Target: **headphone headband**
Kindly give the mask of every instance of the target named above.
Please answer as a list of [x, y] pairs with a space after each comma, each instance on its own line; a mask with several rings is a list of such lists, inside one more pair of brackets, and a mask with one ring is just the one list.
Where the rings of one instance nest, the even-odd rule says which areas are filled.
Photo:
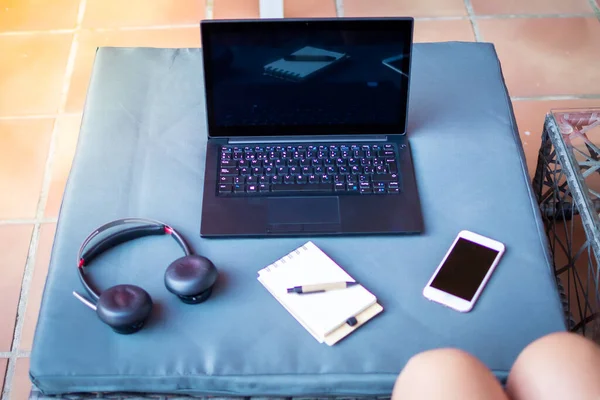
[[[78, 252], [77, 261], [78, 270], [81, 281], [88, 293], [97, 301], [100, 295], [97, 291], [93, 289], [86, 279], [83, 267], [89, 264], [92, 260], [105, 251], [122, 243], [146, 236], [168, 234], [174, 238], [187, 256], [192, 253], [188, 245], [180, 234], [168, 225], [156, 220], [141, 218], [124, 218], [111, 221], [95, 229], [83, 242]], [[98, 243], [87, 250], [86, 249], [90, 242], [96, 237], [106, 230], [119, 226], [129, 224], [146, 224], [139, 226], [125, 229], [112, 234], [103, 239]]]

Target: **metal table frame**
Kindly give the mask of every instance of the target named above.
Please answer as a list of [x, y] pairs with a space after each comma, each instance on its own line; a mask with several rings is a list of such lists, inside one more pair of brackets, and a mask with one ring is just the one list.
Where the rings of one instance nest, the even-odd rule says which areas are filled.
[[[533, 185], [545, 226], [553, 259], [554, 271], [564, 304], [567, 324], [570, 331], [579, 333], [598, 341], [600, 337], [598, 320], [600, 300], [600, 293], [598, 289], [600, 244], [600, 219], [597, 211], [600, 207], [600, 195], [586, 185], [585, 178], [595, 173], [600, 173], [600, 152], [593, 142], [586, 143], [584, 151], [571, 147], [566, 141], [553, 112], [549, 112], [545, 119], [538, 159]], [[575, 233], [583, 228], [586, 239], [582, 245], [575, 243]]]

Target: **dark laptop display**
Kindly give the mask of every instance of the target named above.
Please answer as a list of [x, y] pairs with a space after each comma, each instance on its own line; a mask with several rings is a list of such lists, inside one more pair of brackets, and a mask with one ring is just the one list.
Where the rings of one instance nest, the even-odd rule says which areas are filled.
[[340, 28], [339, 23], [288, 21], [284, 29], [280, 29], [277, 22], [266, 22], [260, 25], [241, 22], [221, 32], [217, 25], [205, 33], [205, 71], [207, 75], [208, 115], [212, 136], [254, 136], [300, 134], [370, 134], [403, 133], [405, 129], [409, 69], [410, 65], [411, 33], [410, 25], [373, 22]]
[[412, 45], [413, 20], [409, 18], [343, 19], [202, 21], [202, 34], [208, 138], [202, 225], [203, 236], [269, 235], [418, 232], [423, 228], [406, 131]]

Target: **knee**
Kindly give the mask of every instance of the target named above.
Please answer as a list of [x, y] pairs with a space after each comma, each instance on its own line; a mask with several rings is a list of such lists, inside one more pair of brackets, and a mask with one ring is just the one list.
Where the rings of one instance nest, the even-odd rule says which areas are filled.
[[600, 348], [594, 342], [576, 334], [564, 332], [550, 334], [536, 340], [526, 347], [517, 358], [511, 370], [507, 383], [507, 390], [513, 399], [539, 398], [534, 396], [542, 393], [555, 396], [559, 394], [566, 395], [581, 392], [591, 392], [599, 394], [600, 386], [597, 376], [600, 369]]
[[397, 383], [403, 381], [411, 381], [413, 382], [424, 381], [424, 383], [433, 379], [440, 381], [451, 380], [455, 381], [468, 380], [489, 375], [492, 376], [491, 372], [485, 366], [482, 362], [467, 352], [457, 349], [445, 348], [426, 351], [413, 356], [407, 363], [397, 379]]
[[458, 365], [472, 367], [476, 365], [479, 366], [480, 362], [468, 352], [459, 349], [449, 348], [438, 349], [430, 350], [417, 354], [410, 359], [406, 365], [405, 370], [426, 368], [429, 371], [441, 370], [442, 371], [447, 372], [449, 368]]
[[397, 378], [392, 395], [392, 399], [410, 399], [439, 398], [458, 399], [470, 398], [505, 399], [501, 386], [492, 373], [482, 362], [467, 352], [457, 349], [444, 349], [426, 351], [412, 357]]
[[590, 340], [574, 333], [562, 332], [557, 332], [545, 336], [529, 344], [521, 353], [514, 364], [513, 369], [525, 364], [530, 365], [535, 365], [541, 367], [548, 367], [557, 366], [562, 371], [567, 364], [572, 363], [579, 363], [583, 360], [588, 360], [596, 363], [600, 362], [600, 347]]

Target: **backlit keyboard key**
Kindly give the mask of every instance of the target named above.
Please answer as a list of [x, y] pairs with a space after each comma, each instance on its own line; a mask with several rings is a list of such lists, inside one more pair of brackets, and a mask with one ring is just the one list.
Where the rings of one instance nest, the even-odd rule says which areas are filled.
[[276, 184], [271, 186], [271, 192], [332, 192], [333, 188], [333, 184], [304, 184], [284, 185]]
[[219, 187], [219, 193], [223, 194], [227, 193], [227, 194], [232, 192], [233, 186], [234, 185], [228, 184], [220, 184]]
[[238, 175], [238, 171], [236, 168], [230, 167], [232, 168], [221, 168], [220, 171], [220, 175], [223, 176], [236, 176]]
[[309, 177], [302, 175], [296, 175], [296, 183], [301, 184], [307, 183], [308, 179], [307, 178]]
[[396, 174], [383, 174], [379, 175], [374, 175], [373, 177], [373, 181], [383, 182], [396, 181], [397, 181], [398, 177], [398, 175]]

